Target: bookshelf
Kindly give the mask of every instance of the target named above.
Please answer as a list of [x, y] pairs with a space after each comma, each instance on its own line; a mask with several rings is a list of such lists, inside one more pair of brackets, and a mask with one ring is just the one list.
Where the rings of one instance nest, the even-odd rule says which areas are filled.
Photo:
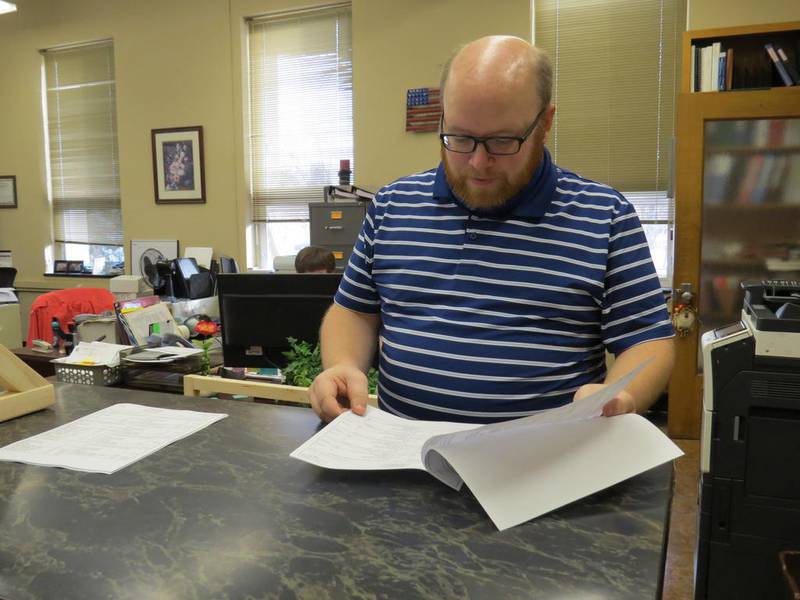
[[[797, 71], [800, 57], [800, 22], [788, 22], [740, 27], [700, 30], [684, 32], [681, 89], [683, 93], [705, 91], [699, 84], [701, 76], [709, 74], [707, 70], [722, 55], [731, 60], [731, 68], [727, 80], [727, 91], [734, 91], [786, 86], [765, 47], [766, 43], [783, 50], [789, 64]], [[700, 51], [706, 48], [710, 50], [716, 49], [716, 55], [704, 57]], [[706, 78], [710, 85], [714, 85], [716, 72]], [[712, 62], [703, 63], [707, 59]], [[792, 84], [798, 85], [793, 79]]]
[[[668, 429], [671, 437], [699, 438], [703, 380], [699, 348], [700, 335], [706, 331], [738, 320], [742, 302], [741, 281], [800, 278], [800, 86], [784, 86], [763, 48], [763, 43], [778, 43], [794, 61], [800, 54], [800, 22], [783, 23], [684, 32], [682, 76], [676, 119], [676, 182], [675, 257], [673, 287], [680, 288], [682, 283], [690, 283], [695, 296], [693, 303], [698, 310], [699, 324], [689, 335], [676, 340], [677, 361], [669, 387]], [[733, 89], [726, 91], [692, 92], [692, 46], [716, 42], [734, 49]], [[751, 63], [772, 69], [757, 75], [735, 75]]]

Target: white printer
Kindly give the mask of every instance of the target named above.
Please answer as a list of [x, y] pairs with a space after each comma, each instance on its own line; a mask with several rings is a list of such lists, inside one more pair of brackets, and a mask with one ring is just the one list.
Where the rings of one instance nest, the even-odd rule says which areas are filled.
[[705, 333], [701, 339], [704, 368], [704, 383], [701, 443], [700, 503], [694, 600], [783, 598], [784, 590], [778, 555], [781, 550], [800, 549], [800, 282], [781, 280], [742, 284], [745, 296], [741, 321]]

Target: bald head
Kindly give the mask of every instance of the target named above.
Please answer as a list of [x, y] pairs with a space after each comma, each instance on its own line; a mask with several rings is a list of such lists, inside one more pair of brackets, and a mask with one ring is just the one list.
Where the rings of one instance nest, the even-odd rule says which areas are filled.
[[491, 93], [527, 98], [543, 107], [549, 105], [551, 99], [552, 77], [552, 67], [549, 59], [544, 52], [520, 38], [509, 36], [487, 36], [469, 43], [459, 49], [446, 63], [442, 74], [441, 85], [442, 94], [446, 100], [448, 94], [463, 93], [472, 93], [476, 90], [484, 90]]

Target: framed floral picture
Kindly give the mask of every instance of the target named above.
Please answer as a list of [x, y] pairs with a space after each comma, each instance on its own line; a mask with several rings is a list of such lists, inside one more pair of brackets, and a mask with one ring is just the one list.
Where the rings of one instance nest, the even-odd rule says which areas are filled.
[[203, 151], [203, 133], [202, 126], [155, 129], [151, 131], [154, 176], [155, 196], [156, 203], [205, 203], [205, 195]]

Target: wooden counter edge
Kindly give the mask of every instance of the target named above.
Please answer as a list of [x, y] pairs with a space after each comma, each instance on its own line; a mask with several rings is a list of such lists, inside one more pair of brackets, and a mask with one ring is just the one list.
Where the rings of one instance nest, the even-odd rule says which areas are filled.
[[[214, 376], [192, 375], [186, 375], [183, 379], [185, 396], [198, 396], [211, 393], [239, 394], [259, 398], [310, 405], [308, 394], [308, 388], [267, 382], [231, 379]], [[373, 406], [377, 406], [377, 395], [368, 395], [368, 403]]]

